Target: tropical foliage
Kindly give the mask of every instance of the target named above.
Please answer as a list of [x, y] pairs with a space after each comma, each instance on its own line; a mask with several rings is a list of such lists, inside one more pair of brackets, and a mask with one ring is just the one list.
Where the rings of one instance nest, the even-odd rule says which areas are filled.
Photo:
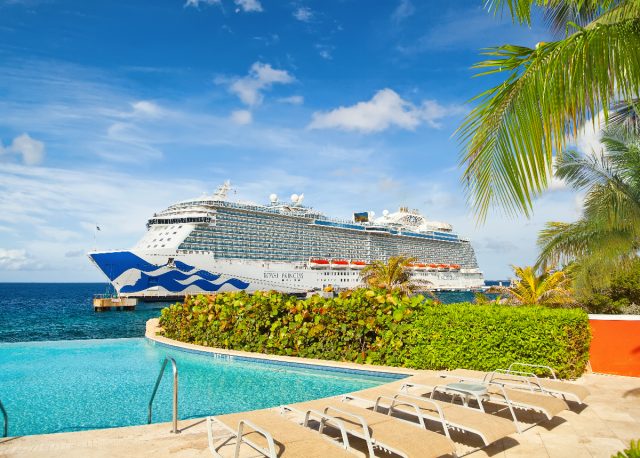
[[640, 0], [494, 0], [487, 2], [489, 10], [497, 14], [507, 10], [515, 22], [529, 25], [534, 7], [545, 11], [555, 31], [563, 33], [561, 39], [539, 44], [534, 48], [506, 45], [488, 49], [485, 53], [490, 58], [475, 65], [483, 74], [504, 75], [504, 81], [474, 98], [477, 104], [457, 131], [463, 147], [461, 162], [464, 168], [463, 181], [467, 188], [470, 203], [480, 220], [485, 219], [490, 206], [499, 205], [509, 214], [531, 213], [533, 199], [547, 188], [551, 176], [554, 153], [560, 158], [566, 146], [587, 121], [596, 123], [600, 112], [608, 119], [610, 106], [619, 99], [631, 103], [640, 93]]
[[628, 448], [623, 451], [619, 452], [610, 458], [640, 458], [640, 439], [637, 440], [632, 440]]
[[636, 259], [622, 268], [616, 270], [612, 273], [610, 281], [607, 286], [579, 291], [577, 299], [584, 308], [591, 313], [613, 313], [640, 314], [640, 259]]
[[172, 339], [213, 347], [294, 356], [428, 369], [452, 369], [460, 367], [490, 371], [517, 361], [551, 365], [564, 377], [580, 376], [586, 364], [590, 338], [588, 316], [581, 310], [560, 310], [531, 307], [486, 306], [465, 304], [438, 305], [421, 295], [408, 296], [399, 291], [359, 289], [340, 293], [336, 298], [311, 297], [303, 300], [276, 292], [260, 292], [250, 295], [243, 292], [187, 297], [183, 303], [173, 305], [162, 310], [160, 321], [165, 336]]
[[393, 291], [359, 289], [340, 293], [337, 297], [326, 298], [315, 296], [302, 300], [276, 292], [259, 292], [249, 295], [243, 292], [187, 297], [183, 304], [176, 304], [162, 310], [160, 322], [166, 336], [173, 339], [208, 346], [274, 354], [403, 366], [407, 360], [409, 348], [406, 344], [411, 341], [414, 330], [412, 324], [418, 315], [426, 312], [432, 302], [419, 295], [410, 297], [397, 290]]
[[535, 306], [516, 307], [496, 304], [486, 305], [472, 305], [465, 303], [429, 307], [429, 313], [421, 314], [415, 323], [417, 333], [407, 365], [417, 368], [438, 370], [443, 369], [466, 368], [487, 371], [508, 367], [514, 361], [547, 365], [554, 368], [565, 377], [578, 377], [583, 373], [589, 358], [589, 349], [591, 338], [588, 315], [582, 309], [559, 309]]
[[541, 250], [538, 262], [540, 265], [571, 264], [571, 270], [578, 292], [606, 287], [613, 273], [628, 266], [631, 261], [636, 258], [640, 243], [640, 136], [622, 127], [610, 128], [605, 130], [601, 138], [604, 148], [604, 152], [595, 152], [589, 156], [584, 156], [575, 151], [567, 151], [557, 162], [556, 175], [578, 191], [585, 191], [583, 215], [578, 221], [572, 223], [550, 222], [540, 234], [538, 243]]
[[562, 271], [555, 271], [549, 268], [543, 269], [542, 273], [538, 274], [535, 267], [531, 266], [523, 267], [512, 266], [516, 277], [508, 287], [494, 287], [495, 291], [500, 292], [504, 294], [507, 302], [516, 305], [541, 305], [555, 307], [572, 306], [575, 302], [572, 294], [571, 285], [571, 279]]
[[374, 261], [365, 267], [361, 272], [361, 277], [364, 283], [370, 287], [393, 290], [399, 290], [405, 293], [409, 293], [421, 289], [421, 286], [427, 285], [419, 285], [411, 280], [410, 269], [410, 264], [416, 261], [415, 258], [403, 256], [392, 256], [386, 262], [382, 261]]

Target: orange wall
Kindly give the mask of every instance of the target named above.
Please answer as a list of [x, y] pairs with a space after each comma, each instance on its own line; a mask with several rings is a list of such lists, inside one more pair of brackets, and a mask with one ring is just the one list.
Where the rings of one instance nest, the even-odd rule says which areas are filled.
[[600, 319], [589, 319], [593, 336], [591, 345], [590, 358], [592, 370], [599, 373], [633, 376], [640, 377], [640, 316], [638, 319], [630, 320]]

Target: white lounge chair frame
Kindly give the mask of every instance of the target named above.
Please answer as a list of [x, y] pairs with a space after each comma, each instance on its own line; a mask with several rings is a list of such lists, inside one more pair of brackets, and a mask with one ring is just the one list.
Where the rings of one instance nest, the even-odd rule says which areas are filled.
[[[385, 450], [405, 458], [410, 458], [407, 454], [402, 451], [389, 446], [372, 438], [369, 432], [369, 427], [367, 421], [362, 417], [356, 414], [331, 406], [327, 406], [322, 412], [312, 409], [305, 411], [289, 406], [280, 406], [282, 411], [296, 412], [305, 416], [305, 426], [308, 426], [308, 422], [314, 414], [326, 419], [326, 423], [339, 427], [343, 440], [349, 435], [359, 438], [365, 441], [369, 457], [376, 457], [375, 448]], [[360, 425], [362, 432], [357, 429], [346, 429], [343, 422], [329, 414], [330, 410], [336, 412], [348, 417], [355, 419]], [[347, 449], [349, 446], [348, 439], [343, 443]]]
[[[219, 458], [224, 458], [217, 451], [215, 445], [215, 439], [225, 439], [235, 438], [236, 442], [234, 458], [239, 458], [241, 446], [243, 442], [268, 458], [278, 458], [273, 438], [269, 432], [261, 428], [250, 421], [246, 420], [240, 420], [237, 431], [231, 428], [223, 422], [217, 420], [215, 417], [209, 416], [207, 419], [207, 427], [209, 448], [213, 455]], [[264, 448], [250, 440], [243, 437], [244, 427], [248, 426], [266, 439], [269, 448]], [[216, 438], [214, 434], [212, 426], [214, 421], [230, 433]]]
[[503, 400], [493, 398], [486, 395], [478, 395], [477, 393], [469, 392], [462, 393], [460, 390], [453, 390], [449, 388], [444, 384], [433, 387], [426, 385], [407, 382], [403, 383], [400, 390], [408, 393], [408, 389], [412, 387], [419, 387], [431, 390], [430, 398], [434, 400], [434, 396], [438, 391], [452, 396], [452, 403], [456, 396], [460, 397], [465, 407], [469, 407], [468, 402], [469, 398], [473, 397], [476, 401], [479, 410], [486, 413], [483, 404], [484, 401], [501, 403], [506, 406], [510, 413], [515, 426], [518, 433], [523, 433], [514, 410], [514, 406], [508, 396], [502, 384], [495, 382], [489, 384], [483, 380], [467, 378], [456, 378], [461, 381], [469, 381], [480, 384], [497, 388], [500, 392]]
[[[558, 381], [555, 371], [549, 366], [515, 362], [511, 364], [508, 369], [497, 369], [492, 372], [487, 373], [483, 379], [490, 383], [496, 381], [504, 385], [520, 389], [525, 388], [532, 392], [539, 392], [553, 396], [558, 395], [565, 399], [570, 398], [580, 404], [584, 403], [580, 397], [569, 391], [562, 390], [548, 387], [543, 385], [543, 379], [533, 372], [522, 370], [517, 370], [513, 367], [528, 368], [534, 368], [545, 369], [550, 373], [552, 381]], [[499, 376], [506, 375], [512, 378], [510, 380]]]

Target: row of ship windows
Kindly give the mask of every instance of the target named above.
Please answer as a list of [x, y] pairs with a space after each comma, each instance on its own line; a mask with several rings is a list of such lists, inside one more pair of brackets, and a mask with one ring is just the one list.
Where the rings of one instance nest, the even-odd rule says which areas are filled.
[[[459, 240], [457, 235], [440, 233], [430, 234], [407, 233], [405, 236], [416, 237], [449, 242], [456, 242]], [[273, 217], [260, 216], [261, 219], [268, 219], [267, 224], [274, 226], [288, 227], [303, 230], [309, 230], [309, 224], [303, 224], [287, 221], [274, 221]], [[219, 221], [224, 221], [225, 218], [234, 223], [243, 223], [266, 224], [262, 221], [256, 221], [256, 217], [252, 215], [252, 217], [232, 216], [224, 215], [227, 216]], [[361, 226], [329, 222], [328, 221], [316, 220], [316, 224], [330, 227], [334, 227], [346, 229], [356, 229], [360, 230]], [[396, 230], [390, 230], [391, 233], [396, 234]], [[343, 237], [348, 234], [342, 234]]]
[[[292, 262], [299, 262], [302, 260], [298, 257], [288, 256], [280, 256], [272, 255], [267, 258], [260, 256], [256, 253], [250, 254], [239, 254], [231, 253], [221, 256], [217, 253], [203, 249], [186, 249], [180, 246], [179, 251], [186, 254], [210, 254], [218, 257], [232, 259], [261, 260], [277, 261]], [[359, 272], [324, 272], [323, 274], [328, 277], [351, 274], [352, 277], [359, 276]], [[428, 275], [423, 273], [422, 276], [426, 276]], [[345, 281], [349, 281], [348, 277]], [[462, 262], [461, 260], [456, 262]]]
[[364, 244], [329, 244], [316, 241], [305, 241], [294, 244], [289, 244], [276, 241], [239, 240], [235, 239], [229, 241], [223, 240], [203, 240], [196, 238], [188, 237], [183, 243], [197, 244], [205, 246], [215, 246], [221, 248], [229, 247], [231, 248], [239, 246], [249, 248], [278, 248], [296, 250], [329, 245], [338, 249], [367, 249], [371, 247]]
[[[312, 238], [325, 237], [333, 238], [337, 240], [343, 240], [348, 239], [356, 241], [363, 241], [362, 234], [337, 234], [332, 236], [321, 230], [315, 230], [304, 226], [295, 230], [289, 230], [287, 234], [292, 237], [310, 237]], [[221, 233], [229, 233], [234, 235], [238, 235], [245, 233], [255, 237], [255, 231], [251, 233], [251, 228], [244, 225], [230, 224], [229, 226], [218, 224], [215, 228], [204, 230], [199, 228], [199, 231], [207, 232], [212, 234]], [[452, 242], [459, 243], [457, 236], [439, 235], [409, 234], [408, 236], [443, 242]], [[272, 226], [266, 230], [261, 230], [260, 233], [268, 235], [282, 235], [284, 226], [278, 227]], [[405, 238], [404, 243], [408, 242]]]
[[[340, 250], [338, 246], [333, 254], [325, 252], [318, 253], [318, 250], [306, 250], [299, 247], [295, 247], [287, 249], [275, 247], [268, 250], [261, 250], [256, 248], [268, 248], [266, 247], [258, 247], [254, 248], [243, 245], [237, 247], [231, 246], [221, 246], [214, 244], [188, 243], [188, 241], [181, 244], [181, 248], [211, 251], [221, 254], [234, 253], [263, 255], [296, 254], [300, 256], [315, 255], [321, 255], [331, 257], [338, 257], [343, 256], [356, 257], [369, 256], [376, 257], [385, 256], [396, 251], [382, 249], [368, 250], [364, 254], [362, 250], [352, 249]], [[415, 255], [424, 260], [434, 259], [436, 260], [445, 257], [453, 262], [461, 262], [470, 261], [473, 259], [468, 256], [454, 256], [453, 259], [451, 251], [429, 250], [412, 250], [407, 253]]]
[[[293, 231], [286, 233], [291, 239], [304, 238], [343, 241], [347, 240], [349, 241], [365, 243], [398, 243], [398, 239], [384, 239], [364, 237], [360, 235], [346, 235], [330, 234], [324, 231], [317, 231], [307, 230], [297, 232]], [[212, 238], [218, 235], [231, 235], [235, 237], [239, 237], [243, 235], [254, 238], [258, 235], [265, 236], [277, 236], [282, 237], [283, 231], [277, 228], [262, 230], [257, 233], [246, 227], [231, 226], [227, 227], [219, 226], [213, 229], [207, 229], [199, 228], [193, 231], [190, 235], [199, 235], [203, 237], [208, 237], [210, 233]], [[457, 239], [449, 239], [445, 237], [435, 236], [430, 236], [426, 239], [441, 242], [458, 242]], [[414, 245], [418, 246], [423, 245], [419, 242], [405, 239], [400, 243]]]
[[329, 272], [323, 272], [323, 276], [359, 276], [359, 272], [348, 271], [342, 272], [338, 272], [333, 271]]

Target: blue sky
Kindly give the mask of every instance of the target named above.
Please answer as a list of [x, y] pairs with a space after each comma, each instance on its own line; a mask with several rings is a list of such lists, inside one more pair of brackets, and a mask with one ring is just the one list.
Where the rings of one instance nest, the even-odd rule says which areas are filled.
[[[558, 185], [537, 200], [533, 219], [507, 219], [495, 212], [484, 226], [477, 226], [466, 204], [458, 166], [459, 147], [452, 135], [470, 107], [466, 101], [496, 81], [489, 78], [473, 78], [472, 64], [478, 61], [480, 48], [507, 43], [530, 46], [550, 38], [542, 25], [516, 26], [481, 9], [483, 1], [353, 0], [138, 0], [99, 2], [52, 0], [0, 0], [0, 281], [94, 281], [103, 279], [84, 255], [89, 248], [130, 248], [142, 236], [147, 217], [174, 202], [209, 192], [227, 178], [235, 185], [237, 199], [266, 202], [269, 194], [305, 193], [306, 203], [333, 216], [349, 217], [352, 211], [396, 209], [400, 204], [418, 208], [430, 219], [449, 221], [460, 234], [471, 238], [486, 278], [507, 278], [510, 264], [529, 264], [536, 258], [535, 237], [545, 220], [573, 220], [580, 212], [580, 198]], [[103, 228], [94, 242], [95, 223]]]

